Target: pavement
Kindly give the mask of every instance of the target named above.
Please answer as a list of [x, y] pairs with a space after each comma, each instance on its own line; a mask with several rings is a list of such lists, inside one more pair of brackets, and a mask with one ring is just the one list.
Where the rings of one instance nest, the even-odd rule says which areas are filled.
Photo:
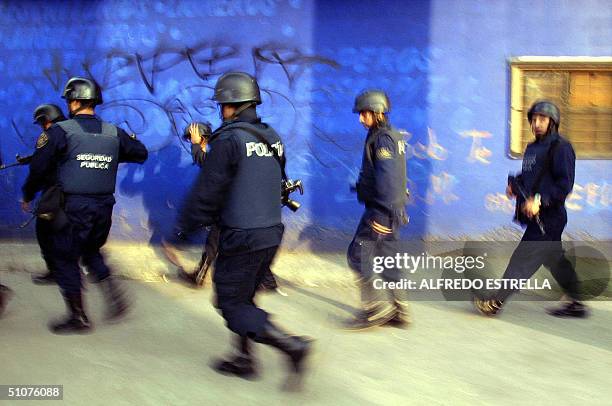
[[[122, 323], [109, 325], [103, 322], [104, 301], [97, 286], [88, 284], [86, 294], [87, 309], [95, 328], [93, 334], [78, 336], [54, 336], [47, 329], [47, 322], [64, 315], [65, 309], [56, 286], [35, 286], [28, 272], [0, 267], [0, 281], [14, 290], [15, 294], [0, 322], [0, 385], [29, 384], [58, 384], [64, 387], [64, 400], [47, 402], [69, 405], [424, 405], [611, 405], [612, 395], [612, 303], [608, 301], [590, 301], [591, 317], [579, 320], [558, 319], [545, 314], [544, 309], [552, 302], [511, 300], [498, 318], [486, 318], [476, 313], [469, 302], [415, 301], [411, 304], [414, 322], [405, 329], [386, 327], [356, 333], [342, 330], [339, 325], [357, 309], [358, 295], [356, 288], [342, 283], [321, 283], [315, 280], [303, 285], [281, 279], [281, 292], [261, 294], [257, 303], [273, 315], [273, 320], [288, 331], [316, 338], [304, 389], [298, 393], [285, 393], [281, 389], [287, 367], [281, 353], [259, 344], [256, 349], [261, 375], [259, 380], [248, 381], [216, 374], [208, 365], [218, 356], [228, 354], [230, 334], [213, 305], [210, 285], [197, 291], [167, 277], [153, 281], [123, 280], [133, 302], [132, 310]], [[0, 404], [39, 405], [39, 401], [0, 401]], [[322, 259], [302, 254], [300, 261], [315, 262]]]

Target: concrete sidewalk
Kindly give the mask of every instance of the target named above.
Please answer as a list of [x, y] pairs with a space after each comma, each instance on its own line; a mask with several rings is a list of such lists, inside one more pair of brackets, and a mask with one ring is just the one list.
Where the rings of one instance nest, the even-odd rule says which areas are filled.
[[[592, 302], [593, 316], [585, 320], [567, 320], [550, 317], [543, 312], [546, 302], [511, 302], [499, 318], [491, 319], [478, 316], [467, 302], [415, 302], [412, 306], [415, 322], [405, 330], [387, 327], [356, 334], [339, 329], [340, 321], [349, 316], [357, 302], [357, 290], [341, 286], [299, 287], [284, 283], [281, 290], [287, 294], [266, 294], [259, 297], [259, 304], [275, 315], [275, 320], [289, 331], [314, 337], [316, 342], [305, 390], [297, 395], [280, 392], [285, 369], [284, 360], [275, 350], [259, 345], [255, 348], [260, 361], [261, 379], [251, 382], [216, 374], [208, 366], [211, 360], [229, 350], [229, 333], [211, 303], [211, 289], [193, 290], [178, 283], [125, 281], [135, 304], [133, 310], [123, 323], [108, 326], [102, 322], [103, 302], [96, 285], [88, 285], [87, 306], [96, 331], [87, 336], [53, 336], [46, 328], [47, 322], [65, 312], [56, 286], [34, 286], [26, 272], [0, 272], [0, 280], [16, 292], [0, 322], [0, 384], [64, 384], [64, 404], [75, 405], [269, 405], [273, 404], [386, 405], [609, 405], [612, 401], [612, 303]], [[40, 404], [34, 401], [19, 401], [17, 405]]]

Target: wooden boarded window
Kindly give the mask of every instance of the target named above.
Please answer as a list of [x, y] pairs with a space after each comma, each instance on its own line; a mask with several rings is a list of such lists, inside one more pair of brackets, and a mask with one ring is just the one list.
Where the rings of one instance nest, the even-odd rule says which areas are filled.
[[511, 125], [510, 156], [521, 157], [528, 143], [532, 142], [534, 138], [527, 120], [527, 112], [534, 101], [541, 99], [549, 99], [561, 109], [561, 123], [559, 132], [572, 142], [578, 158], [587, 159], [612, 159], [612, 58], [606, 57], [578, 58], [552, 58], [520, 57], [510, 60], [511, 78]]

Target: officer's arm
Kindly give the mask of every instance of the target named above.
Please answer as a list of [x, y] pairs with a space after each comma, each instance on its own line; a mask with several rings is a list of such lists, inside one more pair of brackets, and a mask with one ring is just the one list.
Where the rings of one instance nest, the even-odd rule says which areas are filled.
[[178, 218], [178, 230], [188, 232], [195, 229], [201, 225], [210, 225], [216, 223], [219, 212], [225, 200], [228, 188], [234, 176], [235, 164], [238, 160], [239, 150], [235, 140], [231, 138], [225, 138], [214, 141], [211, 145], [195, 183], [184, 204]]
[[191, 144], [191, 152], [193, 160], [194, 163], [201, 167], [202, 167], [206, 153], [200, 144]]
[[385, 134], [379, 137], [375, 144], [374, 158], [375, 176], [375, 198], [378, 208], [374, 210], [375, 215], [372, 221], [382, 226], [380, 230], [387, 231], [382, 234], [391, 232], [391, 226], [394, 208], [392, 205], [398, 185], [397, 173], [399, 172], [398, 167], [400, 164], [398, 157], [399, 152], [394, 141], [390, 136]]
[[148, 157], [148, 151], [142, 142], [137, 139], [134, 135], [130, 136], [122, 129], [118, 128], [118, 136], [120, 141], [119, 162], [125, 162], [142, 163], [146, 161]]
[[570, 143], [561, 143], [556, 149], [554, 153], [552, 169], [552, 175], [553, 183], [551, 188], [540, 193], [542, 204], [545, 208], [552, 205], [562, 205], [571, 191], [573, 187], [575, 176], [575, 153]]
[[48, 177], [49, 171], [55, 171], [60, 152], [64, 150], [66, 146], [65, 133], [60, 127], [54, 126], [41, 134], [37, 140], [36, 149], [29, 164], [29, 171], [28, 176], [22, 188], [23, 198], [23, 202], [31, 202], [35, 197], [36, 193], [42, 189], [46, 184]]

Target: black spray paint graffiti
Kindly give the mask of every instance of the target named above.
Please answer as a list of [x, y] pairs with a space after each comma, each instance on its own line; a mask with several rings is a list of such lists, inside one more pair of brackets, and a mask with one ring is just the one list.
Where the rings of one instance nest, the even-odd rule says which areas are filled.
[[[76, 64], [64, 65], [62, 53], [54, 52], [51, 65], [42, 69], [42, 73], [55, 92], [60, 92], [65, 81], [71, 76], [84, 75], [95, 79], [107, 95], [110, 90], [140, 82], [151, 97], [129, 97], [106, 101], [97, 111], [110, 113], [117, 112], [122, 121], [116, 123], [140, 137], [153, 152], [170, 145], [177, 136], [185, 150], [189, 152], [189, 146], [184, 145], [181, 136], [182, 128], [197, 115], [205, 116], [215, 114], [216, 106], [211, 98], [213, 86], [212, 79], [226, 71], [241, 69], [239, 61], [240, 47], [236, 45], [215, 43], [203, 41], [193, 46], [161, 46], [147, 54], [131, 53], [120, 50], [111, 50], [103, 56], [90, 54]], [[285, 45], [264, 44], [251, 49], [256, 78], [261, 78], [266, 65], [281, 66], [290, 88], [306, 69], [317, 63], [337, 68], [338, 64], [332, 60], [307, 54], [296, 48], [292, 48]], [[161, 74], [172, 74], [174, 69], [185, 69], [184, 63], [201, 83], [186, 85], [174, 96], [160, 97], [158, 80]], [[279, 91], [262, 87], [262, 92], [272, 100], [277, 99], [287, 104], [295, 112], [294, 102], [290, 96]], [[151, 122], [152, 117], [163, 117], [170, 130], [167, 136], [160, 136]], [[18, 129], [18, 121], [13, 119], [13, 129], [23, 147], [31, 145]], [[147, 133], [153, 133], [155, 140], [155, 146], [148, 138]], [[185, 71], [176, 71], [180, 75], [185, 76]]]

